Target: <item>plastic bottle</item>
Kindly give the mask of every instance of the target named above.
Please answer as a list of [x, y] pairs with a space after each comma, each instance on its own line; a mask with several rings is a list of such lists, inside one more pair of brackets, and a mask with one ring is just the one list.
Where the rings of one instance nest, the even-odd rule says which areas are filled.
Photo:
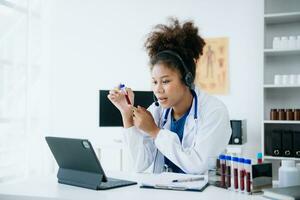
[[225, 155], [221, 154], [219, 157], [221, 168], [221, 187], [225, 187], [225, 178], [226, 168]]
[[238, 157], [234, 157], [232, 158], [233, 162], [233, 174], [234, 180], [233, 178], [234, 182], [234, 187], [235, 191], [238, 191], [239, 187], [238, 178], [238, 167], [239, 161]]
[[283, 187], [294, 186], [300, 184], [299, 181], [299, 171], [296, 167], [295, 164], [295, 160], [282, 160], [281, 165], [281, 166], [279, 169], [279, 187]]
[[226, 156], [226, 186], [229, 190], [231, 187], [231, 158], [232, 160], [231, 156]]
[[251, 170], [251, 160], [249, 159], [245, 159], [245, 163], [246, 179], [246, 190], [249, 195], [251, 192], [251, 181], [252, 183], [251, 179], [252, 175]]
[[245, 176], [244, 160], [244, 159], [245, 158], [239, 158], [239, 173], [240, 177], [239, 175], [240, 185], [240, 191], [243, 192], [244, 192], [245, 186], [244, 178]]
[[258, 153], [257, 154], [257, 162], [258, 164], [262, 164], [263, 160], [262, 162], [262, 153], [260, 152]]

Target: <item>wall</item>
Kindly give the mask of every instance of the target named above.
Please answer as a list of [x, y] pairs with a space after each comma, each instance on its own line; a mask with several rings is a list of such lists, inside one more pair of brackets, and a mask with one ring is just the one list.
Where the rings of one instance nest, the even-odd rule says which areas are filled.
[[143, 43], [147, 34], [156, 23], [165, 23], [168, 16], [176, 16], [180, 19], [193, 19], [200, 28], [200, 33], [205, 37], [229, 37], [229, 55], [230, 91], [227, 96], [217, 96], [227, 105], [231, 119], [247, 119], [248, 125], [248, 142], [245, 147], [245, 154], [252, 156], [261, 148], [260, 136], [262, 116], [261, 112], [262, 104], [262, 87], [263, 13], [263, 1], [257, 0], [211, 0], [207, 1], [201, 0], [158, 0], [146, 1], [134, 0], [120, 1], [89, 0], [85, 1], [75, 0], [60, 0], [47, 1], [45, 7], [47, 26], [46, 30], [48, 43], [49, 58], [52, 68], [52, 120], [53, 125], [52, 134], [71, 137], [85, 137], [90, 138], [96, 142], [103, 143], [119, 136], [121, 128], [98, 128], [98, 89], [110, 89], [121, 81], [136, 90], [145, 90], [150, 89], [150, 76], [147, 65], [148, 60], [143, 47]]

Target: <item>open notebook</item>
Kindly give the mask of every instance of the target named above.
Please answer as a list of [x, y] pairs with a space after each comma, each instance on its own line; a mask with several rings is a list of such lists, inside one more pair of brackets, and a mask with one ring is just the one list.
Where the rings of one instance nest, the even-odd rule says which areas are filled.
[[[192, 191], [196, 191], [200, 192], [204, 190], [208, 185], [208, 179], [207, 175], [191, 175], [176, 173], [165, 172], [163, 173], [154, 175], [149, 179], [139, 183], [140, 187], [140, 188], [161, 189], [173, 190]], [[174, 182], [174, 180], [181, 180], [178, 182]], [[191, 180], [193, 181], [188, 181]]]

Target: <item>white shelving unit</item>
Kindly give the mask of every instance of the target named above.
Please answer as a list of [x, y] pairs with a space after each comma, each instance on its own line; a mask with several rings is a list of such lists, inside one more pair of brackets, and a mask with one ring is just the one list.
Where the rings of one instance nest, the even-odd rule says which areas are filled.
[[266, 14], [264, 16], [265, 20], [265, 24], [278, 24], [283, 23], [298, 22], [300, 19], [300, 12], [287, 12], [289, 13], [284, 13]]
[[279, 161], [283, 159], [290, 159], [300, 161], [300, 158], [292, 157], [276, 157], [271, 155], [270, 152], [266, 151], [268, 143], [266, 139], [271, 133], [273, 129], [295, 130], [300, 131], [300, 121], [290, 121], [270, 120], [270, 110], [274, 108], [277, 109], [288, 109], [300, 108], [300, 85], [274, 85], [274, 76], [277, 74], [281, 75], [300, 74], [300, 49], [272, 49], [273, 37], [292, 36], [296, 36], [300, 35], [300, 0], [279, 0], [275, 1], [271, 0], [265, 0], [264, 27], [264, 48], [263, 52], [264, 56], [263, 79], [263, 109], [262, 116], [263, 114], [262, 131], [262, 151], [265, 159], [273, 161]]

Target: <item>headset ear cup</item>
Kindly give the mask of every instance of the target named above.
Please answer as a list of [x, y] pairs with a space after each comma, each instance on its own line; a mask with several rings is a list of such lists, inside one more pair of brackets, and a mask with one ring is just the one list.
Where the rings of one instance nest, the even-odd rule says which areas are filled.
[[188, 72], [185, 76], [185, 82], [188, 87], [191, 88], [193, 83], [193, 76], [191, 72]]

